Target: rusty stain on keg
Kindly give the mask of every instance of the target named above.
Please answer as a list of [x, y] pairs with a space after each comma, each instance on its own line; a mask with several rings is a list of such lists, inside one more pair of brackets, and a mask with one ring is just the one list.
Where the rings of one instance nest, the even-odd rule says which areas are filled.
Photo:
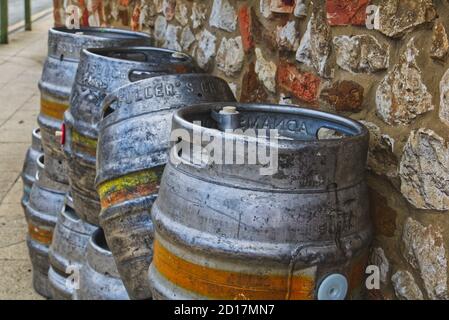
[[355, 258], [352, 264], [348, 280], [349, 294], [353, 294], [360, 289], [364, 285], [365, 279], [367, 275], [365, 271], [368, 264], [369, 256], [369, 252], [366, 250], [360, 254], [357, 258]]
[[122, 202], [136, 198], [145, 196], [157, 193], [164, 166], [159, 166], [148, 170], [138, 172], [122, 177], [105, 182], [98, 187], [98, 190], [102, 207], [104, 209]]
[[41, 228], [29, 222], [28, 225], [28, 230], [30, 238], [41, 243], [45, 245], [50, 245], [52, 241], [53, 234], [53, 230], [49, 229]]

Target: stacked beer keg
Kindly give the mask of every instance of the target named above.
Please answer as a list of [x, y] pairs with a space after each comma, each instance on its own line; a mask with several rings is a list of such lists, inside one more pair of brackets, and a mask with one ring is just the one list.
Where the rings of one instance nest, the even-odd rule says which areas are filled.
[[[69, 191], [67, 168], [67, 163], [61, 148], [61, 129], [64, 113], [69, 108], [69, 100], [80, 58], [80, 53], [83, 49], [90, 48], [141, 45], [151, 45], [151, 38], [144, 34], [111, 29], [93, 28], [74, 30], [63, 28], [52, 28], [48, 35], [48, 55], [45, 62], [39, 86], [41, 93], [41, 107], [38, 119], [39, 128], [33, 132], [33, 144], [27, 153], [22, 176], [24, 184], [24, 190], [23, 203], [29, 229], [27, 240], [33, 268], [33, 284], [36, 291], [46, 297], [59, 296], [54, 291], [61, 287], [54, 281], [58, 276], [63, 276], [72, 262], [71, 258], [72, 252], [66, 252], [61, 256], [53, 257], [54, 250], [50, 250], [57, 220], [61, 220], [61, 216]], [[76, 235], [77, 229], [67, 229], [71, 232], [67, 237], [55, 236], [58, 241], [71, 241]], [[74, 250], [80, 250], [79, 255], [83, 256], [87, 243], [76, 243]], [[48, 278], [50, 261], [54, 262], [50, 273], [57, 276]], [[78, 228], [91, 230], [90, 226], [80, 226]], [[57, 243], [56, 246], [70, 246], [70, 244]]]
[[[142, 34], [103, 29], [70, 30], [52, 29], [49, 40], [49, 54], [41, 81], [42, 105], [39, 121], [43, 150], [39, 147], [38, 130], [33, 133], [33, 144], [27, 154], [23, 177], [26, 188], [33, 184], [28, 201], [24, 187], [24, 203], [30, 228], [30, 246], [35, 289], [44, 296], [61, 299], [338, 299], [359, 297], [371, 234], [364, 174], [368, 140], [367, 129], [355, 121], [331, 114], [290, 106], [238, 103], [225, 80], [201, 72], [191, 57], [183, 53], [147, 46], [151, 40]], [[334, 132], [328, 139], [320, 139], [322, 130]], [[67, 58], [71, 68], [60, 68]]]

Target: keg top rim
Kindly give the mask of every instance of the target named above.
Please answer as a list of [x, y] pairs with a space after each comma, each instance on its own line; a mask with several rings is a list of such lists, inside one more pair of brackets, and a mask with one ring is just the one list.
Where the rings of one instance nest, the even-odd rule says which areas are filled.
[[184, 82], [189, 80], [199, 78], [197, 79], [203, 80], [221, 82], [225, 85], [227, 85], [226, 81], [219, 77], [211, 74], [203, 73], [181, 73], [179, 74], [161, 74], [130, 83], [122, 86], [107, 95], [104, 99], [102, 103], [101, 111], [101, 119], [99, 127], [104, 128], [114, 123], [119, 120], [123, 120], [121, 116], [118, 116], [118, 119], [111, 117], [111, 114], [106, 114], [106, 110], [115, 102], [119, 101], [118, 97], [121, 93], [125, 93], [133, 89], [137, 86], [143, 87], [159, 83], [163, 83], [164, 81], [177, 80]]
[[85, 27], [74, 29], [70, 29], [66, 27], [62, 26], [63, 27], [54, 27], [49, 30], [50, 35], [51, 34], [71, 37], [73, 36], [82, 37], [87, 39], [102, 40], [107, 41], [121, 38], [130, 40], [143, 38], [152, 39], [150, 35], [142, 32], [128, 31], [130, 30], [112, 28], [92, 27]]
[[[82, 52], [84, 55], [94, 57], [101, 57], [101, 59], [118, 62], [118, 61], [144, 65], [152, 62], [149, 61], [142, 61], [117, 57], [112, 57], [107, 55], [107, 53], [147, 53], [155, 52], [164, 53], [176, 59], [179, 59], [179, 62], [186, 63], [194, 63], [193, 59], [190, 55], [174, 50], [149, 46], [124, 46], [120, 47], [93, 48], [83, 49]], [[180, 59], [182, 55], [183, 60]]]
[[[363, 124], [356, 120], [350, 118], [327, 112], [315, 110], [293, 105], [281, 105], [266, 103], [239, 103], [222, 102], [218, 103], [205, 103], [187, 106], [175, 111], [173, 118], [173, 123], [183, 128], [189, 130], [195, 129], [217, 135], [231, 135], [237, 139], [240, 135], [224, 132], [214, 128], [200, 126], [186, 119], [189, 114], [202, 114], [213, 111], [218, 111], [227, 106], [235, 106], [238, 111], [253, 111], [291, 114], [329, 122], [338, 124], [354, 132], [341, 137], [321, 139], [317, 138], [312, 140], [302, 139], [284, 140], [284, 143], [294, 145], [298, 143], [308, 142], [321, 144], [332, 143], [339, 141], [344, 141], [357, 140], [365, 137], [369, 137], [369, 131]], [[327, 127], [323, 125], [320, 129]]]

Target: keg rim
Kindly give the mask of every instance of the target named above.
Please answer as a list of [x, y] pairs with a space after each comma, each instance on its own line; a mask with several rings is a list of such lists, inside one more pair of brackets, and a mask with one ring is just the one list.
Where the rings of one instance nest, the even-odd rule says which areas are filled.
[[[135, 64], [140, 64], [144, 65], [152, 62], [134, 60], [112, 57], [102, 54], [108, 52], [131, 52], [135, 51], [158, 52], [166, 53], [172, 55], [170, 56], [181, 54], [186, 59], [178, 61], [181, 63], [195, 63], [193, 57], [188, 54], [174, 50], [152, 46], [136, 45], [138, 46], [122, 46], [114, 47], [92, 48], [86, 48], [82, 50], [82, 54], [92, 57], [99, 57], [107, 61], [121, 62], [125, 62]], [[157, 65], [157, 62], [153, 63]]]
[[[239, 103], [221, 102], [219, 103], [205, 103], [192, 105], [181, 108], [175, 111], [173, 117], [173, 122], [172, 130], [177, 125], [190, 131], [194, 129], [206, 133], [214, 135], [226, 135], [235, 139], [248, 139], [248, 136], [236, 135], [238, 134], [224, 132], [214, 128], [200, 126], [185, 119], [185, 116], [189, 114], [202, 113], [215, 110], [218, 111], [226, 106], [234, 106], [241, 110], [248, 111], [258, 111], [270, 113], [288, 113], [337, 123], [355, 131], [354, 135], [346, 135], [337, 138], [321, 139], [318, 138], [310, 140], [304, 139], [281, 140], [284, 146], [302, 144], [305, 142], [324, 145], [329, 144], [333, 144], [337, 142], [347, 142], [367, 138], [369, 137], [369, 132], [365, 125], [358, 121], [347, 117], [323, 111], [316, 110], [294, 105], [280, 105], [268, 103]], [[324, 126], [319, 129], [327, 127]]]
[[[134, 40], [145, 38], [149, 40], [153, 39], [150, 35], [143, 32], [139, 32], [122, 29], [114, 28], [92, 27], [83, 27], [74, 29], [70, 29], [64, 26], [58, 27], [53, 27], [48, 30], [50, 34], [65, 36], [75, 36], [79, 37], [81, 36], [87, 39], [98, 40], [102, 40], [107, 41], [117, 39], [113, 36], [114, 34], [119, 35], [126, 36], [125, 39]], [[102, 34], [102, 33], [111, 35], [110, 37], [106, 37], [94, 34]], [[76, 34], [81, 32], [84, 34]]]

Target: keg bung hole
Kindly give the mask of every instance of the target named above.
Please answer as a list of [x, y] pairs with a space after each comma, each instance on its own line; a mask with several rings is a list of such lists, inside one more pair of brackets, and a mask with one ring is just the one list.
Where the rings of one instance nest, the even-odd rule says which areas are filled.
[[203, 94], [202, 93], [198, 93], [197, 96], [201, 98], [202, 96], [203, 98]]

